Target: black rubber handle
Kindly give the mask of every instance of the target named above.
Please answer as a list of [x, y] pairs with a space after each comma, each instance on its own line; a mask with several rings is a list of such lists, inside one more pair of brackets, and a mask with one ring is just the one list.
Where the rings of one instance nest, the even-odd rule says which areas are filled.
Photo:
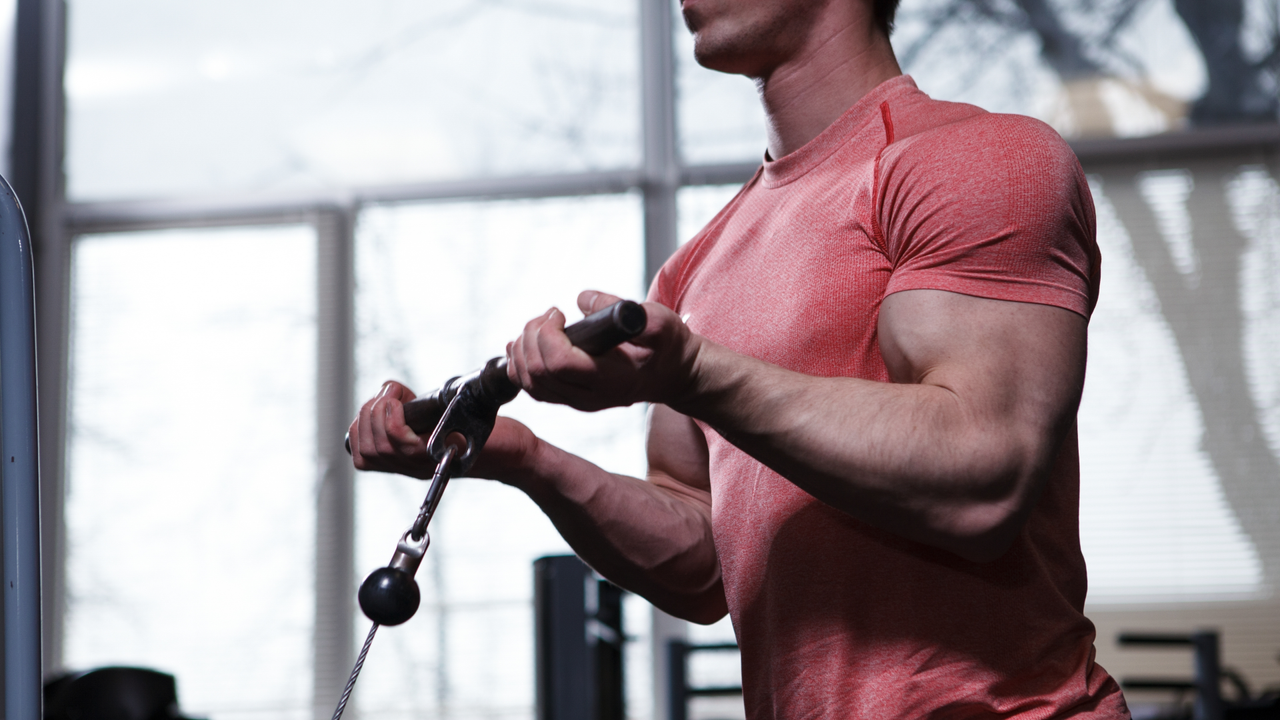
[[[508, 378], [506, 357], [498, 357], [488, 361], [483, 369], [469, 375], [452, 378], [436, 391], [403, 404], [406, 424], [420, 435], [429, 434], [434, 430], [449, 402], [463, 384], [476, 383], [478, 389], [496, 406], [509, 402], [519, 394], [519, 388]], [[598, 356], [640, 334], [647, 325], [647, 313], [639, 303], [623, 299], [566, 327], [565, 332], [573, 345], [594, 356]], [[346, 441], [347, 452], [351, 452], [349, 436]]]
[[565, 332], [572, 344], [593, 356], [598, 356], [618, 345], [639, 335], [644, 329], [647, 323], [647, 314], [641, 305], [632, 301], [623, 300], [613, 304], [565, 328]]

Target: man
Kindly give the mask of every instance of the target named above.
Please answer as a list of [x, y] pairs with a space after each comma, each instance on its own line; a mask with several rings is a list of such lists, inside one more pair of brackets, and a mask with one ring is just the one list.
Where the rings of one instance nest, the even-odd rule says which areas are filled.
[[[1093, 626], [1082, 615], [1086, 580], [1078, 536], [1078, 469], [1075, 417], [1084, 377], [1087, 318], [1096, 299], [1099, 266], [1091, 201], [1076, 159], [1053, 131], [1034, 121], [931, 100], [901, 74], [888, 40], [895, 2], [880, 0], [683, 0], [682, 9], [701, 65], [755, 78], [769, 123], [766, 164], [730, 204], [664, 266], [650, 293], [648, 327], [635, 341], [597, 359], [573, 348], [563, 333], [565, 317], [555, 308], [530, 322], [508, 351], [511, 376], [535, 398], [588, 410], [649, 401], [648, 478], [619, 477], [541, 441], [521, 424], [501, 418], [473, 473], [520, 487], [545, 511], [578, 554], [603, 575], [677, 616], [708, 624], [731, 612], [740, 644], [748, 718], [1127, 718], [1118, 685], [1093, 660]], [[350, 429], [356, 466], [424, 477], [432, 471], [423, 441], [404, 425], [401, 406], [413, 393], [390, 382], [362, 410]], [[616, 299], [585, 291], [578, 304], [587, 313]]]

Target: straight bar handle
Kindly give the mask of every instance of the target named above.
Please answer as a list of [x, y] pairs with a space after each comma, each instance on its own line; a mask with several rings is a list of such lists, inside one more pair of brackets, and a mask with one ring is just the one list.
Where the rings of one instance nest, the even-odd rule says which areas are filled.
[[[428, 434], [434, 429], [449, 401], [463, 383], [477, 382], [485, 397], [499, 406], [514, 399], [521, 390], [507, 376], [507, 362], [505, 356], [489, 360], [483, 369], [470, 375], [452, 379], [437, 391], [404, 404], [405, 423], [418, 434]], [[640, 334], [647, 324], [647, 314], [642, 305], [633, 301], [621, 300], [566, 327], [565, 332], [572, 344], [593, 356], [598, 356]]]
[[[463, 385], [470, 384], [496, 406], [510, 402], [519, 394], [520, 388], [511, 382], [507, 374], [507, 362], [505, 357], [496, 357], [489, 360], [482, 369], [466, 376], [452, 378], [436, 391], [407, 402], [403, 407], [406, 424], [419, 435], [428, 435], [434, 430], [450, 401]], [[573, 345], [593, 356], [598, 356], [640, 334], [647, 325], [647, 314], [642, 305], [631, 300], [622, 300], [592, 314], [581, 320], [566, 327], [565, 332]], [[345, 445], [350, 453], [349, 436]]]

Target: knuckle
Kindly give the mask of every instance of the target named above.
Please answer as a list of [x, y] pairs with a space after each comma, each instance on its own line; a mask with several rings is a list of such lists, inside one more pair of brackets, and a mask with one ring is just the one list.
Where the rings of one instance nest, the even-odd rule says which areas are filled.
[[544, 359], [539, 358], [526, 363], [526, 371], [530, 378], [535, 382], [544, 381], [553, 376], [553, 372], [548, 366]]
[[374, 451], [379, 457], [394, 454], [394, 448], [386, 435], [380, 435], [374, 438]]

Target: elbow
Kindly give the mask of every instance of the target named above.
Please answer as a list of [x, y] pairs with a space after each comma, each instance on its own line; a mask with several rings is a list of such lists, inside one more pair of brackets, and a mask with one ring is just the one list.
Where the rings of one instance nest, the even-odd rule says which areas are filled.
[[712, 625], [725, 617], [728, 613], [727, 607], [722, 603], [719, 607], [712, 607], [709, 606], [700, 608], [695, 612], [683, 616], [679, 615], [675, 616], [689, 622], [702, 625]]
[[978, 563], [988, 563], [996, 561], [1006, 554], [1022, 531], [1030, 509], [1024, 509], [1016, 502], [971, 505], [953, 514], [951, 521], [943, 530], [940, 545], [945, 549], [971, 562]]
[[1056, 424], [1025, 417], [1011, 421], [986, 426], [966, 439], [962, 445], [971, 451], [958, 467], [950, 497], [943, 501], [938, 529], [943, 547], [971, 562], [988, 563], [998, 560], [1008, 552], [1021, 534], [1052, 472], [1065, 435], [1065, 423]]
[[728, 611], [722, 583], [718, 580], [714, 585], [696, 594], [667, 595], [663, 597], [648, 597], [654, 606], [666, 613], [682, 620], [702, 625], [711, 625], [725, 617]]
[[968, 561], [980, 564], [990, 563], [998, 560], [1008, 552], [1021, 530], [1022, 523], [1009, 523], [992, 529], [955, 538], [948, 549]]
[[965, 499], [950, 515], [951, 520], [947, 529], [948, 549], [965, 559], [977, 563], [995, 562], [1006, 554], [1022, 532], [1036, 502], [1048, 474], [1046, 465], [1029, 459], [1007, 463], [998, 471], [987, 474], [987, 482], [977, 484], [978, 491]]

